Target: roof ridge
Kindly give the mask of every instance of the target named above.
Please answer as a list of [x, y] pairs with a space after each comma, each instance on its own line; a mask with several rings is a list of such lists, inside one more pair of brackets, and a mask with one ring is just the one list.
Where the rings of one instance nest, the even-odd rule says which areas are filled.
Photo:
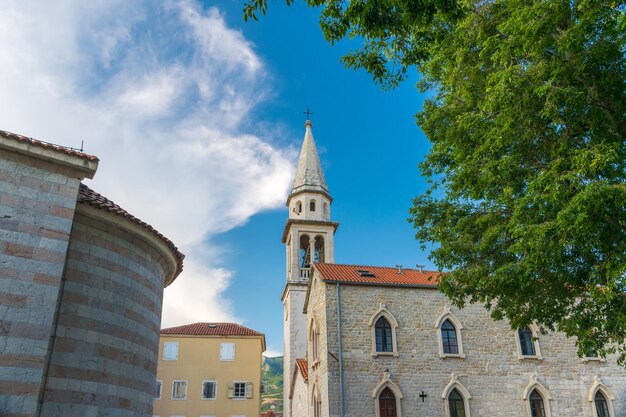
[[[323, 262], [315, 262], [314, 265], [328, 265], [343, 266], [352, 267], [375, 268], [379, 268], [392, 269], [396, 270], [399, 268], [394, 266], [378, 266], [374, 265], [352, 264], [333, 263]], [[433, 273], [443, 273], [440, 271], [430, 270], [424, 269], [423, 272], [418, 269], [414, 268], [408, 268], [402, 267], [401, 269], [404, 271], [414, 271], [422, 273], [432, 272]]]
[[0, 136], [9, 139], [15, 140], [23, 143], [25, 142], [29, 144], [74, 156], [94, 161], [99, 161], [99, 157], [85, 153], [81, 150], [78, 150], [73, 148], [36, 139], [4, 130], [0, 130]]
[[160, 329], [160, 334], [179, 335], [217, 336], [264, 336], [264, 334], [241, 324], [233, 322], [196, 322]]

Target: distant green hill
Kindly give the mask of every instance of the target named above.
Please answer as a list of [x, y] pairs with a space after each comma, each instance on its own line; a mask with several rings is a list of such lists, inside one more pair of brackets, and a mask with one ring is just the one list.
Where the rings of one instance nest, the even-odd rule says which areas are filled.
[[[277, 411], [282, 411], [283, 407], [283, 356], [271, 358], [263, 357], [262, 371], [261, 380], [264, 390], [261, 396], [261, 412], [272, 410]], [[271, 408], [273, 404], [275, 408]]]

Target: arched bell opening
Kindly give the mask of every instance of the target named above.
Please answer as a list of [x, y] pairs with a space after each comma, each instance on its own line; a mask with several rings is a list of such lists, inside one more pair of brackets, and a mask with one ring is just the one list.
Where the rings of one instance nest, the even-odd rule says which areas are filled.
[[299, 260], [300, 274], [300, 278], [309, 278], [310, 271], [312, 258], [311, 256], [310, 243], [310, 238], [307, 234], [300, 235], [299, 248]]
[[325, 249], [324, 245], [325, 245], [324, 239], [321, 235], [317, 235], [315, 238], [315, 245], [314, 262], [318, 263], [322, 263], [326, 262], [325, 257]]

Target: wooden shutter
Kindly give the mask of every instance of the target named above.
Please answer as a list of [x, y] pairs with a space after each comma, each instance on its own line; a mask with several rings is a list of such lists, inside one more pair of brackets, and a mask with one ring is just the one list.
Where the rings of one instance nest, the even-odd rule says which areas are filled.
[[229, 382], [228, 387], [228, 398], [233, 398], [234, 396], [234, 384], [231, 382]]
[[165, 360], [177, 360], [178, 358], [178, 342], [164, 342], [164, 347], [163, 356]]
[[234, 360], [235, 356], [235, 344], [233, 343], [221, 343], [220, 346], [220, 360], [229, 361]]
[[253, 398], [252, 383], [253, 382], [246, 382], [246, 398]]

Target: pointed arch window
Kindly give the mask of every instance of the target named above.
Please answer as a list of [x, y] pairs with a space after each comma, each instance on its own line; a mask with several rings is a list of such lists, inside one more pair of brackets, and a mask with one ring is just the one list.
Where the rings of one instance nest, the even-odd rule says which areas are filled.
[[438, 334], [437, 334], [439, 350], [439, 356], [443, 358], [449, 357], [464, 358], [463, 346], [462, 342], [461, 333], [463, 326], [456, 316], [451, 312], [449, 307], [445, 306], [443, 313], [438, 319], [435, 324], [435, 328]]
[[379, 394], [379, 413], [380, 417], [397, 417], [396, 402], [395, 396], [391, 390], [387, 387]]
[[614, 397], [610, 390], [603, 384], [600, 378], [597, 375], [594, 379], [594, 383], [591, 388], [589, 394], [589, 400], [593, 409], [593, 417], [615, 417], [615, 414], [613, 405]]
[[311, 352], [311, 363], [314, 368], [319, 362], [319, 331], [318, 331], [316, 322], [313, 318], [310, 323], [309, 338], [311, 345], [310, 354]]
[[313, 406], [313, 417], [321, 417], [322, 413], [322, 408], [321, 399], [316, 385], [313, 388], [312, 400]]
[[532, 332], [529, 327], [525, 327], [518, 330], [518, 333], [522, 355], [527, 356], [535, 356], [536, 352], [533, 341], [533, 336]]
[[459, 380], [459, 376], [452, 372], [450, 381], [443, 391], [441, 397], [444, 401], [445, 407], [445, 417], [470, 417], [470, 413], [469, 400], [472, 398], [469, 392]]
[[443, 349], [443, 352], [447, 354], [459, 354], [458, 345], [456, 334], [456, 329], [449, 319], [446, 319], [441, 326], [441, 333]]
[[388, 369], [384, 373], [382, 381], [378, 384], [372, 393], [372, 397], [375, 401], [375, 417], [402, 417], [402, 410], [401, 410], [403, 395], [399, 387], [391, 379], [391, 375]]
[[380, 305], [380, 310], [370, 318], [369, 322], [372, 332], [372, 356], [389, 355], [398, 356], [397, 340], [396, 335], [396, 331], [398, 324], [396, 320], [390, 312], [386, 309], [386, 305], [382, 303]]
[[539, 382], [537, 374], [532, 374], [529, 383], [522, 395], [522, 399], [526, 400], [527, 408], [527, 413], [528, 417], [551, 417], [551, 413], [549, 401], [551, 398], [549, 391]]
[[466, 417], [464, 400], [462, 396], [457, 389], [453, 389], [450, 393], [448, 397], [448, 404], [450, 413], [450, 417]]
[[536, 391], [538, 390], [533, 390], [529, 396], [529, 400], [531, 412], [531, 417], [546, 417], [545, 409], [544, 404], [543, 397]]
[[542, 360], [538, 338], [538, 330], [535, 325], [530, 325], [517, 330], [516, 341], [518, 352], [518, 359], [524, 359], [529, 358]]
[[611, 417], [609, 413], [608, 403], [606, 399], [603, 394], [599, 391], [597, 391], [594, 400], [595, 407], [596, 413], [596, 417]]
[[376, 338], [376, 352], [393, 352], [392, 331], [391, 326], [384, 316], [381, 316], [376, 322], [375, 326]]

